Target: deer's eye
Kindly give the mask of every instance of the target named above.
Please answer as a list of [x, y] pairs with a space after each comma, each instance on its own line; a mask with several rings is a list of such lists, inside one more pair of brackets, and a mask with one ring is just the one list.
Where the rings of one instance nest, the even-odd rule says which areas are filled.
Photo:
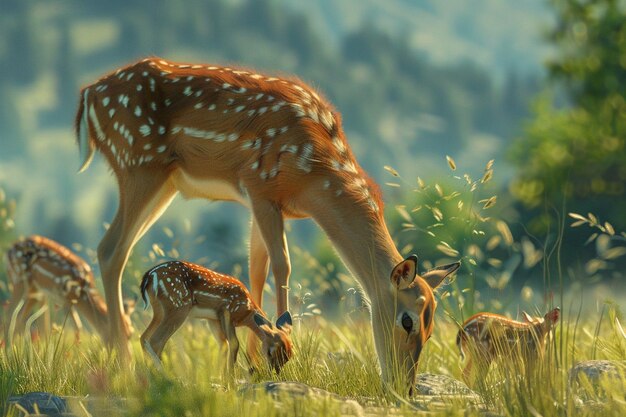
[[413, 328], [413, 321], [410, 316], [406, 313], [403, 313], [403, 315], [401, 321], [402, 326], [407, 333], [410, 333]]

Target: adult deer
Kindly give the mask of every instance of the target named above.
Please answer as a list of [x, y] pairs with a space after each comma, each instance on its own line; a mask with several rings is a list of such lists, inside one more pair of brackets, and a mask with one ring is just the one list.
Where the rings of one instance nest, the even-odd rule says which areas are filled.
[[[63, 306], [74, 322], [77, 341], [82, 327], [81, 316], [100, 334], [102, 340], [107, 340], [110, 328], [107, 306], [97, 289], [91, 268], [85, 261], [63, 245], [42, 236], [34, 235], [15, 242], [6, 253], [7, 276], [13, 287], [7, 310], [8, 319], [15, 317], [13, 327], [18, 334], [22, 332], [33, 308], [47, 297]], [[134, 309], [134, 300], [125, 300], [123, 320], [131, 328], [130, 315]], [[13, 336], [9, 322], [5, 327], [5, 339], [8, 347]]]
[[290, 261], [284, 229], [284, 218], [313, 218], [326, 233], [370, 299], [375, 344], [384, 379], [389, 380], [395, 363], [411, 383], [422, 347], [432, 332], [435, 303], [432, 290], [460, 266], [458, 262], [418, 275], [416, 258], [403, 259], [395, 247], [383, 218], [383, 204], [378, 188], [357, 163], [345, 139], [339, 114], [315, 91], [297, 79], [270, 77], [242, 69], [202, 65], [180, 64], [156, 58], [149, 58], [116, 71], [83, 89], [76, 119], [77, 134], [82, 162], [80, 171], [87, 167], [96, 148], [105, 156], [118, 181], [120, 198], [118, 212], [97, 249], [107, 302], [111, 310], [118, 312], [111, 321], [113, 341], [126, 352], [127, 330], [121, 318], [120, 283], [124, 266], [134, 244], [160, 216], [178, 192], [186, 198], [235, 201], [247, 206], [252, 212], [249, 261], [252, 298], [261, 306], [262, 293], [270, 262], [276, 285], [278, 315], [288, 310], [287, 287], [290, 272]]

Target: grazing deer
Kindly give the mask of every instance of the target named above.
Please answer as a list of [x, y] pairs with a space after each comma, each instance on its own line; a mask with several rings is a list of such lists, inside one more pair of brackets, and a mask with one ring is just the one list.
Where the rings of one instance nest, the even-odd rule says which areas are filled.
[[476, 363], [479, 373], [483, 376], [487, 372], [491, 363], [500, 356], [510, 359], [517, 357], [522, 359], [528, 370], [535, 366], [543, 357], [547, 337], [559, 319], [560, 310], [557, 306], [543, 317], [532, 317], [522, 311], [523, 322], [513, 320], [500, 315], [485, 312], [477, 314], [467, 319], [457, 334], [456, 343], [460, 351], [461, 358], [465, 360], [465, 353], [469, 353], [467, 364], [463, 372], [463, 378], [469, 383], [471, 379], [472, 368]]
[[292, 322], [290, 313], [286, 312], [279, 316], [275, 328], [262, 311], [251, 298], [245, 286], [236, 278], [213, 271], [192, 263], [176, 261], [169, 261], [156, 266], [145, 273], [141, 283], [141, 292], [146, 308], [152, 304], [154, 315], [152, 321], [141, 337], [142, 348], [159, 364], [162, 351], [169, 338], [180, 328], [188, 317], [206, 320], [219, 341], [228, 345], [229, 355], [226, 369], [233, 370], [236, 362], [239, 346], [235, 328], [241, 326], [247, 326], [262, 342], [262, 349], [273, 369], [278, 373], [292, 355], [292, 347], [290, 336]]
[[[77, 341], [82, 329], [81, 316], [100, 334], [103, 341], [108, 339], [110, 326], [107, 306], [95, 286], [93, 274], [90, 267], [84, 260], [62, 245], [50, 239], [40, 236], [34, 235], [15, 242], [6, 254], [7, 271], [9, 280], [13, 287], [7, 310], [7, 317], [9, 321], [15, 316], [15, 331], [21, 333], [32, 310], [38, 303], [45, 301], [46, 296], [63, 306], [74, 322]], [[125, 300], [124, 322], [132, 329], [130, 317], [134, 309], [135, 300]], [[12, 339], [9, 322], [5, 327], [5, 341]]]
[[[416, 258], [403, 259], [394, 244], [383, 217], [383, 204], [378, 186], [357, 163], [344, 135], [339, 114], [314, 90], [297, 79], [273, 77], [242, 69], [209, 65], [176, 63], [158, 58], [148, 58], [115, 71], [83, 89], [76, 117], [77, 138], [81, 157], [81, 172], [88, 166], [96, 149], [104, 155], [118, 182], [120, 201], [117, 213], [98, 247], [98, 257], [103, 276], [106, 299], [110, 309], [117, 312], [111, 319], [111, 342], [128, 356], [128, 333], [121, 318], [120, 283], [124, 266], [134, 245], [161, 215], [179, 191], [185, 198], [234, 201], [248, 207], [252, 213], [249, 260], [252, 299], [261, 307], [264, 286], [270, 263], [276, 284], [278, 315], [288, 310], [288, 280], [291, 268], [284, 226], [284, 218], [313, 218], [326, 233], [370, 300], [375, 345], [384, 380], [390, 382], [393, 368], [401, 371], [411, 387], [421, 349], [432, 332], [435, 306], [433, 291], [446, 277], [458, 269], [459, 263], [448, 264], [418, 276]], [[393, 271], [401, 271], [391, 282], [387, 279]]]

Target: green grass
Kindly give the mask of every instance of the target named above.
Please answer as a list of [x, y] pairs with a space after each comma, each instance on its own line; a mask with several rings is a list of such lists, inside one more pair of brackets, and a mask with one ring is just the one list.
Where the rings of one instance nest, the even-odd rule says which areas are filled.
[[[420, 414], [407, 398], [398, 398], [381, 387], [368, 323], [364, 314], [357, 322], [336, 320], [334, 324], [319, 317], [310, 317], [296, 324], [294, 331], [296, 354], [279, 376], [263, 369], [252, 377], [248, 375], [245, 355], [241, 354], [234, 381], [223, 380], [221, 373], [223, 361], [217, 345], [207, 328], [200, 323], [187, 324], [170, 340], [165, 351], [163, 372], [156, 371], [143, 357], [136, 335], [133, 340], [134, 359], [130, 366], [120, 367], [96, 336], [85, 335], [81, 344], [74, 344], [73, 335], [56, 333], [37, 343], [31, 343], [19, 338], [12, 349], [0, 355], [0, 398], [3, 402], [10, 395], [34, 391], [52, 392], [57, 395], [126, 398], [130, 415], [225, 415], [275, 416], [286, 415], [338, 415], [348, 412], [340, 403], [327, 399], [288, 399], [278, 402], [263, 394], [256, 394], [253, 401], [237, 393], [244, 383], [270, 380], [297, 381], [352, 399], [367, 406], [366, 411], [383, 415], [393, 412], [405, 415]], [[599, 316], [580, 321], [566, 317], [549, 346], [545, 366], [541, 374], [526, 379], [509, 363], [501, 363], [493, 367], [484, 382], [475, 388], [482, 394], [489, 409], [506, 416], [623, 415], [626, 410], [624, 389], [614, 382], [605, 385], [603, 390], [590, 390], [583, 395], [594, 407], [581, 407], [568, 383], [568, 371], [572, 364], [585, 359], [607, 359], [626, 360], [626, 340], [611, 322], [615, 317], [614, 309], [610, 313]], [[444, 374], [460, 379], [462, 364], [454, 343], [457, 326], [438, 316], [437, 328], [421, 356], [420, 372]], [[444, 399], [445, 407], [436, 412], [445, 415], [477, 415], [479, 410], [463, 411], [467, 406], [462, 400]], [[136, 319], [138, 329], [143, 330], [144, 316]], [[242, 342], [246, 339], [241, 331], [239, 337]]]

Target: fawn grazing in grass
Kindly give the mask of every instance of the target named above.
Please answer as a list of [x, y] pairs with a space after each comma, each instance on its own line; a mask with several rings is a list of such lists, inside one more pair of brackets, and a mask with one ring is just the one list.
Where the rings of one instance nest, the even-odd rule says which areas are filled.
[[[41, 236], [35, 235], [15, 242], [6, 254], [7, 275], [13, 288], [6, 315], [8, 322], [5, 327], [5, 341], [9, 342], [15, 332], [20, 333], [25, 330], [25, 325], [34, 307], [38, 304], [44, 302], [46, 295], [53, 301], [62, 305], [71, 316], [76, 327], [76, 337], [78, 341], [82, 325], [80, 317], [84, 318], [100, 335], [102, 339], [107, 340], [110, 328], [108, 321], [109, 317], [106, 304], [96, 288], [93, 274], [90, 267], [86, 262], [63, 245]], [[132, 328], [130, 321], [130, 315], [134, 309], [134, 300], [125, 300], [125, 318], [128, 327]]]
[[290, 336], [292, 322], [290, 312], [285, 312], [278, 318], [275, 326], [267, 319], [265, 314], [251, 298], [249, 292], [241, 282], [233, 277], [221, 274], [192, 263], [176, 261], [169, 261], [154, 267], [144, 274], [141, 285], [141, 293], [147, 307], [152, 304], [154, 315], [152, 321], [141, 337], [141, 343], [144, 350], [160, 365], [160, 356], [167, 341], [188, 317], [193, 318], [206, 319], [218, 341], [228, 344], [229, 356], [226, 369], [232, 370], [236, 361], [239, 345], [234, 328], [241, 326], [247, 326], [262, 342], [262, 350], [274, 370], [278, 373], [292, 355], [292, 347]]
[[467, 364], [463, 372], [463, 377], [467, 382], [471, 381], [473, 365], [477, 367], [477, 372], [484, 376], [488, 370], [490, 365], [499, 355], [507, 359], [513, 359], [516, 355], [523, 360], [527, 370], [532, 368], [542, 359], [547, 337], [559, 319], [561, 309], [557, 307], [550, 311], [543, 317], [532, 317], [523, 311], [523, 322], [517, 321], [499, 315], [485, 312], [476, 314], [465, 321], [457, 335], [456, 342], [463, 360], [468, 352]]
[[[111, 345], [120, 349], [122, 357], [129, 357], [128, 334], [121, 319], [120, 290], [123, 270], [133, 246], [162, 214], [177, 194], [190, 198], [238, 202], [251, 210], [251, 224], [249, 260], [251, 297], [262, 308], [263, 290], [270, 266], [275, 280], [277, 313], [288, 311], [288, 281], [292, 269], [283, 220], [287, 218], [311, 218], [319, 224], [363, 289], [370, 303], [374, 341], [383, 379], [392, 382], [396, 365], [410, 388], [413, 384], [420, 354], [433, 329], [436, 304], [433, 290], [460, 266], [456, 263], [418, 273], [416, 259], [401, 257], [385, 223], [381, 193], [377, 185], [358, 164], [346, 138], [339, 113], [315, 90], [301, 81], [288, 77], [276, 77], [241, 68], [202, 64], [179, 63], [153, 57], [125, 66], [82, 89], [76, 119], [76, 131], [81, 157], [81, 170], [86, 169], [96, 151], [102, 154], [115, 175], [119, 189], [119, 205], [117, 213], [97, 250], [107, 302], [113, 313]], [[253, 337], [249, 347], [259, 341]]]

